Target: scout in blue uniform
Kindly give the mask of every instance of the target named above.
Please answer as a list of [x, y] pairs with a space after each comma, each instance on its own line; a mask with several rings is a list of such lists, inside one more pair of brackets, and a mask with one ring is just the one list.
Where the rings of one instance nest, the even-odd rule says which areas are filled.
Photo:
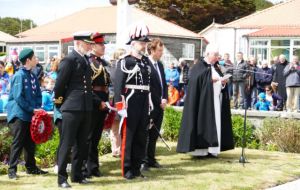
[[23, 147], [24, 149], [24, 156], [26, 164], [25, 165], [28, 174], [44, 174], [49, 173], [40, 169], [36, 166], [36, 162], [34, 157], [35, 151], [35, 144], [31, 138], [30, 129], [30, 125], [32, 118], [34, 112], [39, 110], [41, 106], [42, 102], [42, 98], [41, 91], [37, 77], [31, 73], [31, 69], [36, 66], [36, 58], [32, 49], [25, 49], [20, 52], [19, 58], [23, 65], [15, 74], [12, 79], [11, 84], [11, 88], [8, 101], [7, 108], [7, 120], [12, 131], [13, 139], [10, 156], [9, 165], [8, 177], [11, 179], [16, 179], [17, 177], [16, 173], [17, 169], [18, 160], [21, 154]]
[[83, 165], [83, 161], [85, 157], [84, 153], [88, 145], [87, 143], [87, 139], [91, 124], [91, 115], [94, 105], [100, 105], [100, 102], [94, 97], [92, 89], [92, 71], [86, 55], [91, 49], [91, 37], [92, 33], [85, 33], [82, 32], [74, 34], [74, 50], [63, 59], [60, 63], [56, 83], [54, 89], [55, 103], [62, 113], [62, 130], [60, 140], [61, 140], [59, 149], [58, 162], [58, 186], [64, 188], [69, 188], [70, 186], [67, 180], [68, 176], [66, 170], [68, 158], [72, 146], [72, 160], [71, 181], [75, 183], [84, 184], [89, 183], [84, 177], [81, 170]]

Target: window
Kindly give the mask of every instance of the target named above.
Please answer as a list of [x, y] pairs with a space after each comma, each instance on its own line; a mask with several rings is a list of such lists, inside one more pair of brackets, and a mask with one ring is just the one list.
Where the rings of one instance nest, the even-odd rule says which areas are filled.
[[268, 60], [268, 50], [269, 40], [250, 40], [250, 56], [255, 57], [256, 57], [258, 62], [260, 62], [264, 60]]
[[290, 40], [271, 40], [271, 46], [290, 46]]
[[295, 40], [294, 42], [294, 46], [300, 46], [300, 40]]
[[68, 46], [68, 54], [72, 52], [74, 48], [74, 46]]
[[32, 46], [22, 46], [22, 50], [25, 49], [32, 49]]
[[48, 46], [48, 60], [50, 57], [50, 59], [54, 57], [54, 56], [58, 57], [59, 51], [59, 47], [55, 45], [56, 46]]
[[278, 56], [282, 54], [285, 55], [288, 61], [290, 60], [290, 53], [291, 49], [290, 51], [291, 40], [287, 39], [282, 39], [284, 40], [271, 40], [271, 58], [272, 58], [276, 56]]
[[4, 52], [3, 49], [4, 51], [4, 46], [0, 46], [0, 52]]
[[163, 57], [161, 59], [162, 63], [163, 63], [165, 68], [166, 68], [170, 65], [169, 64], [173, 62], [173, 63], [177, 63], [178, 62], [176, 58], [172, 55], [168, 49], [164, 46], [164, 50]]
[[250, 46], [267, 46], [268, 44], [268, 40], [251, 40], [250, 42]]
[[45, 63], [45, 47], [43, 46], [36, 46], [35, 49], [35, 54], [37, 58], [38, 58], [40, 63]]
[[196, 45], [192, 44], [183, 43], [182, 56], [182, 58], [189, 60], [193, 60], [194, 59], [195, 51], [195, 46]]
[[250, 50], [250, 56], [255, 57], [257, 58], [258, 62], [260, 62], [264, 60], [268, 60], [268, 48], [260, 47], [262, 48], [258, 47], [251, 47]]

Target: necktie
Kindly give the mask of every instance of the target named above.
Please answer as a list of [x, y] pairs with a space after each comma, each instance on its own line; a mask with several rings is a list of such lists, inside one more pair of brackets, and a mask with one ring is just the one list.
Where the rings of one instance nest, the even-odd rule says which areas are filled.
[[162, 89], [162, 94], [163, 92], [163, 88], [161, 75], [158, 65], [157, 61], [156, 63], [155, 61], [154, 66], [159, 76], [161, 89]]

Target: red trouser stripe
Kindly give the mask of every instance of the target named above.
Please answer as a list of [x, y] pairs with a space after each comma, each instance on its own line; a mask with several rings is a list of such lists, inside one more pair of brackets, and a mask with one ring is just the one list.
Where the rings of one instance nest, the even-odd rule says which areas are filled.
[[124, 164], [125, 156], [126, 140], [126, 133], [127, 123], [127, 119], [125, 118], [122, 125], [122, 138], [121, 153], [121, 164], [122, 174], [123, 178], [125, 174]]

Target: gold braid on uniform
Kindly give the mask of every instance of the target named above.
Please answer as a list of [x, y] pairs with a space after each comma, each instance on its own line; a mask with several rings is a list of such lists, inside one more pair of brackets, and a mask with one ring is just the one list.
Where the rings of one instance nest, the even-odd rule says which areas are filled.
[[93, 73], [92, 80], [93, 80], [99, 76], [103, 71], [104, 74], [105, 84], [107, 84], [107, 72], [106, 74], [105, 69], [102, 64], [99, 64], [99, 68], [98, 69], [95, 65], [95, 62], [93, 61], [91, 65], [92, 71], [93, 69]]

